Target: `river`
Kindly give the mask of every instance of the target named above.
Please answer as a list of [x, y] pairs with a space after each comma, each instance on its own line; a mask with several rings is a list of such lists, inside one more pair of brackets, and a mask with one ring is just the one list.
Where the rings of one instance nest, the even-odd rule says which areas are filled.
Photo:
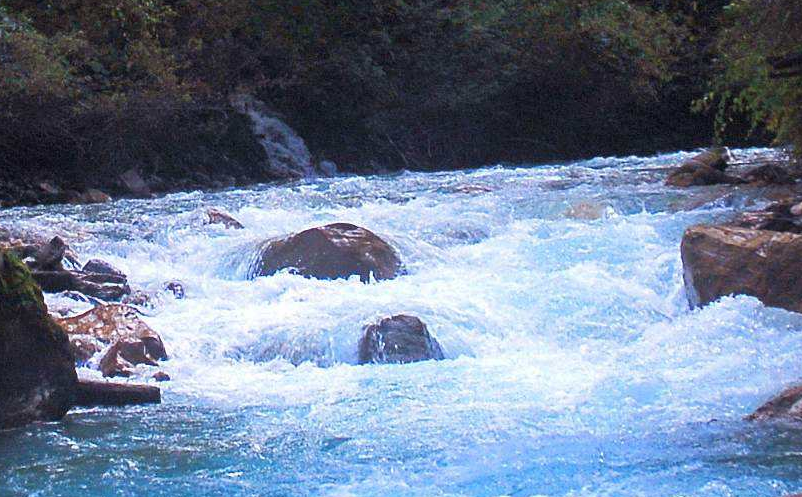
[[[298, 496], [777, 496], [802, 489], [802, 428], [781, 424], [753, 424], [741, 419], [785, 386], [802, 378], [802, 316], [761, 305], [754, 297], [727, 297], [701, 310], [689, 310], [683, 286], [679, 246], [683, 230], [690, 225], [725, 220], [754, 201], [753, 190], [725, 188], [670, 189], [662, 185], [667, 169], [688, 156], [688, 152], [645, 158], [602, 158], [570, 164], [484, 168], [470, 171], [308, 179], [287, 185], [176, 194], [153, 200], [122, 200], [102, 205], [17, 208], [0, 211], [0, 222], [64, 236], [84, 260], [97, 256], [121, 268], [135, 287], [158, 292], [164, 280], [181, 279], [187, 292], [183, 301], [164, 294], [143, 318], [162, 335], [171, 357], [160, 367], [173, 378], [162, 386], [164, 403], [154, 407], [73, 410], [62, 423], [38, 424], [0, 434], [0, 495]], [[406, 269], [405, 276], [368, 285], [353, 280], [319, 281], [285, 273], [249, 280], [247, 274], [261, 240], [332, 222], [350, 222], [372, 230], [398, 249]], [[447, 360], [401, 365], [355, 365], [362, 326], [398, 312], [419, 316], [442, 346]], [[225, 208], [246, 226], [242, 231], [202, 225], [206, 207]], [[64, 297], [48, 295], [51, 309], [70, 304]], [[139, 381], [147, 380], [157, 369], [139, 366]], [[741, 157], [767, 152], [742, 149]], [[98, 375], [84, 367], [81, 376]]]

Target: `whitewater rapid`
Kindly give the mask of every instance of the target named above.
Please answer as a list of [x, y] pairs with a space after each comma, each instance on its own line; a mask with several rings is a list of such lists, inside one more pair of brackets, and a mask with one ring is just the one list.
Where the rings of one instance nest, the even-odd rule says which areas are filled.
[[[687, 308], [678, 243], [686, 226], [725, 220], [756, 203], [758, 190], [710, 187], [681, 190], [662, 186], [668, 169], [690, 155], [678, 153], [648, 158], [612, 158], [537, 167], [491, 167], [470, 171], [308, 179], [287, 185], [177, 194], [153, 200], [124, 200], [102, 205], [22, 208], [0, 211], [0, 223], [63, 236], [83, 259], [104, 258], [128, 274], [131, 285], [160, 295], [144, 318], [163, 337], [171, 358], [159, 367], [170, 374], [160, 407], [76, 410], [63, 423], [39, 425], [0, 434], [0, 495], [148, 495], [605, 496], [775, 496], [802, 490], [802, 430], [795, 426], [749, 424], [741, 419], [782, 388], [802, 378], [802, 316], [765, 306], [749, 296], [727, 297], [699, 311]], [[319, 281], [285, 273], [250, 280], [246, 277], [262, 240], [333, 222], [348, 222], [370, 229], [398, 249], [407, 271], [403, 277], [366, 285], [353, 280]], [[363, 325], [399, 312], [421, 317], [443, 348], [447, 360], [404, 365], [356, 366], [357, 345]], [[228, 210], [246, 227], [243, 231], [203, 225], [203, 214], [209, 206]], [[186, 298], [179, 301], [160, 291], [165, 281], [178, 279], [184, 283]], [[76, 304], [58, 296], [47, 296], [51, 309]], [[156, 369], [139, 366], [139, 381], [146, 381]], [[769, 150], [735, 151], [742, 158]]]

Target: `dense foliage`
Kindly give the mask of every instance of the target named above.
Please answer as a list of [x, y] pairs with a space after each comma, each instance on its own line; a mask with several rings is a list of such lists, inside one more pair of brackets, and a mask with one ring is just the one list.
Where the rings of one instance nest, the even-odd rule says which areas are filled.
[[714, 112], [691, 113], [692, 104], [718, 112], [720, 124], [748, 114], [759, 131], [764, 124], [782, 141], [800, 141], [800, 77], [771, 78], [768, 59], [801, 50], [799, 0], [753, 0], [694, 2], [677, 0], [297, 0], [0, 0], [0, 165], [9, 175], [23, 165], [29, 171], [118, 171], [133, 167], [164, 178], [187, 173], [244, 177], [261, 152], [249, 134], [247, 122], [231, 111], [227, 99], [233, 92], [252, 92], [288, 118], [318, 154], [363, 171], [372, 163], [413, 168], [460, 167], [495, 161], [637, 152], [702, 145], [712, 140]]
[[793, 143], [797, 152], [802, 152], [802, 0], [737, 0], [725, 9], [724, 26], [718, 41], [718, 49], [721, 56], [721, 72], [713, 81], [711, 92], [705, 96], [703, 103], [717, 108], [717, 131], [722, 134], [731, 122], [734, 115], [743, 114], [749, 116], [755, 129], [765, 126], [775, 135], [778, 143]]

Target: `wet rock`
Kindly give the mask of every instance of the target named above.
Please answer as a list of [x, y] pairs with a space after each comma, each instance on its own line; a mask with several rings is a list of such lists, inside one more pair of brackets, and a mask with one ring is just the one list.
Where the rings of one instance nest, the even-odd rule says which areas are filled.
[[75, 405], [84, 407], [105, 406], [119, 406], [161, 403], [161, 392], [158, 387], [145, 385], [120, 384], [101, 381], [80, 380], [77, 385], [75, 397]]
[[358, 275], [362, 282], [369, 282], [371, 275], [377, 280], [391, 279], [400, 274], [402, 266], [396, 251], [388, 244], [369, 230], [347, 223], [337, 223], [321, 227], [314, 228], [280, 239], [267, 242], [262, 248], [260, 265], [255, 272], [254, 276], [268, 276], [288, 267], [295, 274], [322, 279], [338, 279]]
[[53, 293], [71, 291], [78, 292], [107, 301], [117, 301], [130, 293], [130, 289], [123, 279], [112, 275], [106, 275], [91, 273], [85, 273], [81, 271], [34, 271], [33, 276], [44, 292]]
[[214, 208], [209, 208], [205, 214], [206, 218], [204, 222], [205, 225], [220, 224], [230, 229], [244, 229], [243, 225], [229, 214], [221, 210]]
[[57, 420], [63, 417], [71, 406], [77, 379], [67, 337], [63, 330], [49, 317], [41, 292], [34, 282], [26, 266], [14, 256], [5, 252], [0, 252], [0, 416], [0, 429], [18, 426], [37, 420]]
[[107, 262], [97, 259], [91, 259], [84, 265], [82, 270], [87, 273], [90, 273], [115, 276], [123, 280], [123, 282], [127, 282], [127, 276], [120, 270], [111, 264]]
[[115, 376], [130, 377], [133, 373], [132, 368], [137, 365], [142, 364], [153, 366], [157, 365], [156, 359], [149, 354], [149, 348], [147, 343], [141, 339], [137, 338], [122, 338], [117, 341], [106, 353], [100, 362], [100, 370], [104, 377], [117, 377]]
[[441, 348], [437, 341], [430, 335], [425, 324], [416, 317], [404, 315], [398, 315], [388, 318], [382, 319], [379, 323], [366, 326], [359, 344], [359, 363], [408, 363], [427, 360], [442, 360], [444, 356]]
[[802, 235], [773, 231], [724, 226], [693, 226], [685, 232], [681, 246], [685, 285], [691, 306], [703, 306], [725, 295], [750, 295], [759, 299], [767, 306], [778, 307], [802, 313]]
[[179, 281], [169, 281], [164, 284], [164, 289], [172, 294], [178, 300], [185, 299], [185, 293], [184, 284]]
[[75, 360], [76, 365], [85, 365], [94, 355], [102, 350], [102, 343], [90, 336], [86, 335], [74, 335], [69, 337], [70, 350]]
[[155, 381], [160, 382], [162, 382], [171, 381], [171, 377], [166, 373], [162, 371], [160, 371], [155, 373], [152, 377]]
[[793, 214], [794, 201], [791, 199], [787, 199], [772, 204], [764, 210], [752, 212], [745, 212], [735, 219], [732, 224], [737, 227], [785, 232], [802, 234], [802, 217]]
[[744, 179], [750, 183], [762, 185], [787, 185], [794, 184], [795, 181], [787, 169], [776, 164], [766, 164], [750, 170], [744, 175]]
[[737, 184], [744, 183], [743, 179], [728, 175], [724, 172], [728, 165], [729, 153], [726, 148], [720, 147], [707, 150], [700, 154], [687, 160], [679, 167], [670, 173], [666, 181], [668, 186], [684, 187], [723, 184]]
[[88, 189], [83, 192], [73, 191], [68, 193], [66, 197], [67, 202], [73, 204], [93, 204], [106, 203], [112, 200], [108, 194], [96, 189]]
[[[27, 263], [29, 267], [38, 268], [43, 266], [58, 270], [62, 269], [65, 263], [72, 266], [78, 266], [78, 257], [60, 237], [47, 238], [38, 234], [18, 230], [5, 228], [0, 230], [0, 249], [12, 252]], [[49, 254], [57, 254], [62, 253], [62, 259], [58, 263], [53, 260], [46, 262], [41, 259]], [[64, 248], [63, 254], [61, 251], [62, 244]]]
[[752, 421], [761, 421], [773, 419], [789, 419], [802, 420], [802, 386], [794, 386], [785, 390], [775, 397], [767, 402], [745, 419]]
[[137, 290], [119, 300], [121, 304], [130, 306], [147, 307], [151, 308], [155, 307], [156, 297], [150, 293], [141, 290]]
[[148, 356], [154, 360], [162, 360], [167, 359], [167, 354], [161, 337], [143, 321], [139, 318], [139, 313], [131, 307], [124, 305], [112, 304], [95, 307], [91, 310], [77, 316], [56, 320], [64, 329], [68, 335], [83, 335], [92, 337], [105, 344], [111, 344], [121, 340], [130, 339], [139, 340], [143, 342]]
[[132, 195], [138, 197], [150, 197], [151, 193], [150, 189], [139, 173], [136, 169], [130, 169], [119, 176], [119, 181], [122, 188]]
[[62, 263], [67, 249], [67, 244], [60, 237], [56, 236], [50, 242], [39, 247], [32, 255], [32, 261], [27, 264], [33, 269], [48, 271], [54, 271], [63, 269]]

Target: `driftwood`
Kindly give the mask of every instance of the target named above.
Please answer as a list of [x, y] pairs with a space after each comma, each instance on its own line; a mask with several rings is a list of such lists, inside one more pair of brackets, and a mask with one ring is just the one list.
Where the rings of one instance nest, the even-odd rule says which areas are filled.
[[135, 385], [100, 381], [78, 380], [74, 402], [76, 406], [84, 407], [103, 406], [119, 406], [161, 403], [161, 392], [158, 387], [143, 385]]

